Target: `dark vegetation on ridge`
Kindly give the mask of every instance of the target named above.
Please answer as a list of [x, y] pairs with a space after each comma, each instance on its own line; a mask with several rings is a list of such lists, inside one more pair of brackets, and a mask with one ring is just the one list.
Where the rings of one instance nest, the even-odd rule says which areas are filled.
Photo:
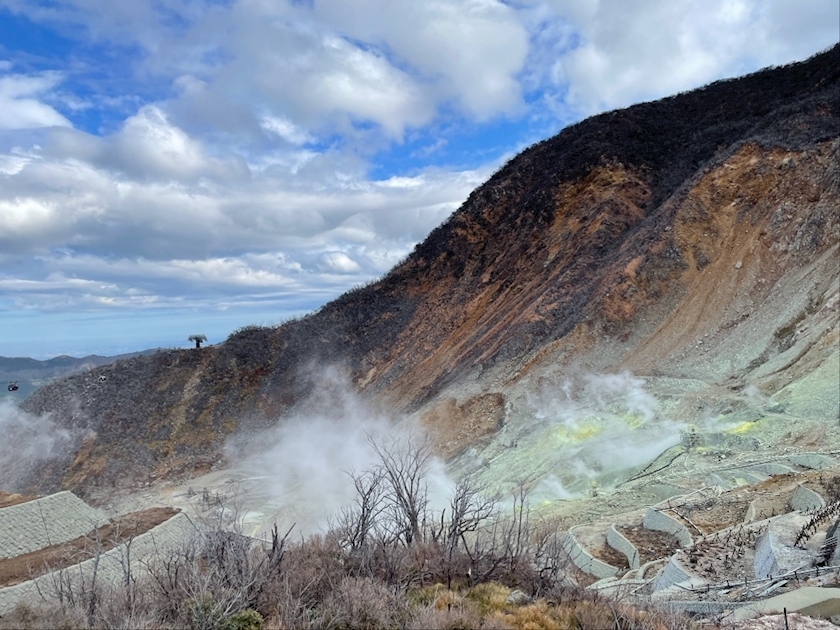
[[[535, 222], [549, 223], [556, 209], [547, 194], [560, 183], [582, 179], [595, 167], [613, 162], [629, 165], [648, 174], [652, 193], [645, 207], [655, 208], [670, 196], [705, 164], [719, 153], [731, 153], [742, 140], [793, 149], [799, 149], [840, 134], [840, 49], [839, 45], [804, 62], [765, 69], [743, 77], [718, 81], [700, 89], [594, 116], [566, 128], [555, 136], [537, 143], [512, 159], [487, 182], [472, 193], [460, 212], [479, 215], [483, 207], [499, 196], [498, 184], [507, 182], [528, 190], [518, 198], [522, 214], [531, 216]], [[463, 256], [452, 247], [456, 215], [433, 231], [416, 249], [411, 258], [431, 261], [443, 254]]]
[[[274, 328], [250, 326], [235, 332], [223, 344], [198, 350], [174, 350], [126, 360], [40, 388], [21, 407], [34, 413], [53, 412], [57, 422], [86, 436], [67, 460], [53, 460], [20, 486], [36, 485], [41, 492], [67, 487], [84, 493], [98, 484], [130, 483], [208, 469], [231, 432], [269, 426], [290, 413], [319, 385], [318, 368], [333, 364], [343, 369], [358, 390], [386, 401], [395, 412], [418, 409], [454, 382], [508, 364], [520, 364], [585, 321], [603, 335], [623, 340], [632, 328], [634, 310], [610, 309], [607, 296], [616, 294], [618, 272], [639, 259], [637, 303], [670, 300], [676, 280], [689, 266], [689, 257], [666, 226], [671, 226], [679, 199], [704, 174], [748, 144], [802, 151], [840, 135], [840, 44], [804, 62], [766, 70], [690, 92], [589, 118], [522, 152], [471, 194], [462, 207], [418, 245], [405, 261], [380, 280], [348, 292], [312, 314]], [[810, 215], [806, 256], [836, 239], [827, 211]]]

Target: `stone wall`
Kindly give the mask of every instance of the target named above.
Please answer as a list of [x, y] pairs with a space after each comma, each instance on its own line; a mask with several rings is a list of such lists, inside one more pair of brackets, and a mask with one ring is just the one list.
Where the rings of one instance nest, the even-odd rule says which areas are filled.
[[681, 563], [676, 554], [669, 559], [663, 570], [654, 581], [653, 592], [656, 593], [664, 590], [679, 584], [690, 584], [695, 587], [705, 584], [704, 580], [692, 572]]
[[677, 520], [661, 511], [650, 507], [646, 512], [643, 521], [643, 526], [648, 529], [656, 531], [663, 531], [676, 537], [681, 547], [685, 548], [693, 545], [693, 539], [687, 528]]
[[754, 464], [749, 467], [753, 470], [762, 472], [768, 475], [778, 475], [789, 474], [795, 472], [792, 468], [782, 463], [776, 462], [764, 462], [760, 463]]
[[812, 490], [800, 485], [796, 489], [790, 500], [790, 507], [794, 510], [804, 512], [816, 510], [825, 507], [825, 502], [819, 494]]
[[800, 453], [787, 456], [785, 459], [795, 465], [814, 470], [822, 470], [830, 468], [837, 465], [837, 461], [831, 457], [827, 455], [819, 453]]
[[0, 559], [11, 558], [56, 544], [60, 544], [84, 535], [106, 522], [107, 518], [99, 511], [89, 506], [70, 492], [64, 491], [49, 496], [0, 509]]
[[197, 526], [185, 513], [181, 512], [147, 532], [131, 540], [130, 545], [122, 544], [100, 555], [97, 567], [96, 559], [92, 558], [63, 570], [49, 573], [23, 583], [0, 589], [0, 616], [11, 613], [19, 603], [36, 604], [42, 600], [39, 590], [48, 598], [56, 597], [57, 585], [59, 576], [65, 580], [64, 589], [71, 588], [77, 593], [81, 585], [90, 588], [95, 569], [97, 585], [106, 586], [119, 584], [125, 577], [125, 566], [130, 564], [134, 576], [146, 571], [140, 560], [158, 554], [165, 555], [189, 541], [197, 531]]
[[607, 543], [614, 549], [618, 551], [627, 557], [630, 569], [638, 569], [640, 566], [640, 559], [638, 551], [632, 543], [616, 529], [613, 523], [607, 532], [606, 537]]
[[754, 564], [754, 574], [757, 579], [761, 579], [785, 574], [793, 571], [810, 568], [813, 555], [807, 550], [794, 547], [794, 543], [799, 532], [809, 519], [805, 516], [797, 513], [791, 513], [773, 518], [767, 520], [767, 530], [757, 542], [755, 549]]
[[600, 578], [605, 578], [615, 576], [619, 571], [619, 569], [592, 556], [576, 539], [574, 535], [574, 527], [568, 531], [563, 541], [563, 548], [567, 553], [574, 564], [583, 571], [588, 574]]

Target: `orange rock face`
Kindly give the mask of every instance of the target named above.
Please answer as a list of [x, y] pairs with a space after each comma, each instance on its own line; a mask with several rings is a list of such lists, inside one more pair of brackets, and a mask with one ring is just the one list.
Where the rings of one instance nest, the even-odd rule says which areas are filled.
[[769, 395], [818, 371], [837, 351], [840, 212], [840, 46], [805, 62], [711, 85], [704, 89], [588, 119], [528, 149], [505, 165], [389, 274], [376, 283], [351, 291], [307, 317], [273, 328], [246, 327], [216, 347], [142, 357], [110, 366], [107, 381], [94, 383], [95, 371], [46, 386], [25, 401], [26, 410], [51, 413], [66, 427], [84, 427], [87, 437], [64, 463], [54, 461], [37, 475], [37, 490], [118, 482], [135, 483], [153, 476], [173, 476], [215, 462], [230, 434], [253, 431], [285, 420], [324, 387], [323, 366], [342, 372], [360, 395], [395, 414], [420, 412], [446, 456], [495, 431], [504, 416], [506, 389], [546, 369], [567, 366], [602, 372], [630, 369], [634, 374], [695, 379], [726, 389], [754, 385]]

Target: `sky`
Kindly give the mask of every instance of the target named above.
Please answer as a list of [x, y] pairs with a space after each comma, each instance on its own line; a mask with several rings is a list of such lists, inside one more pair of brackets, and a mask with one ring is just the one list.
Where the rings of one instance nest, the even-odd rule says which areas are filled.
[[470, 192], [519, 151], [590, 115], [698, 87], [715, 80], [807, 58], [839, 41], [840, 3], [831, 0], [234, 0], [0, 0], [0, 356], [112, 355], [158, 347], [189, 347], [188, 335], [201, 333], [217, 344], [242, 325], [273, 325], [313, 310], [351, 288], [384, 275], [463, 202]]

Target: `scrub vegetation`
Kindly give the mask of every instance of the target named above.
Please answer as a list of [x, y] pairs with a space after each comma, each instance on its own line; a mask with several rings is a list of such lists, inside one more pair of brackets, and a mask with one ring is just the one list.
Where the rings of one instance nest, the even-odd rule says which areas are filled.
[[[355, 501], [343, 509], [322, 533], [296, 540], [292, 529], [284, 533], [275, 527], [269, 541], [244, 536], [235, 526], [238, 515], [235, 499], [219, 505], [200, 532], [177, 551], [142, 559], [140, 571], [125, 568], [125, 578], [114, 584], [96, 583], [95, 577], [82, 584], [59, 578], [42, 591], [43, 605], [20, 608], [0, 621], [0, 628], [189, 628], [197, 630], [258, 630], [264, 628], [384, 628], [647, 629], [689, 628], [689, 620], [631, 603], [617, 602], [581, 588], [561, 547], [563, 531], [532, 513], [524, 489], [514, 494], [512, 510], [468, 479], [456, 485], [442, 510], [432, 509], [428, 480], [432, 452], [428, 442], [374, 443], [379, 460], [366, 471], [351, 474], [356, 490]], [[218, 497], [207, 497], [210, 506]]]

